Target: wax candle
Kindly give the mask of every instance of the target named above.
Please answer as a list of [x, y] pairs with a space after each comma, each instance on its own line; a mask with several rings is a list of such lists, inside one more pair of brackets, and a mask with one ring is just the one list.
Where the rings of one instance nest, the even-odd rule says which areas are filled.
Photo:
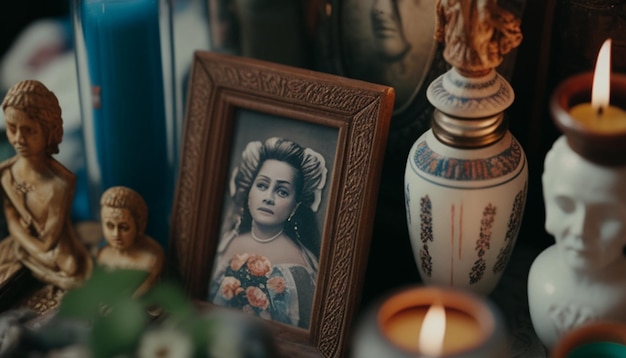
[[[437, 334], [428, 325], [424, 325], [424, 319], [431, 306], [419, 306], [400, 311], [388, 319], [385, 323], [384, 330], [389, 338], [396, 344], [407, 349], [420, 350], [420, 337], [426, 337], [426, 340], [431, 340], [430, 334]], [[476, 319], [464, 312], [451, 308], [445, 308], [445, 332], [441, 345], [441, 354], [448, 354], [475, 346], [483, 339], [480, 327]]]
[[606, 166], [619, 166], [626, 165], [626, 131], [626, 75], [617, 73], [610, 73], [610, 40], [604, 44], [599, 54], [595, 72], [582, 73], [570, 77], [563, 81], [555, 90], [550, 101], [550, 111], [554, 122], [567, 138], [567, 142], [574, 152], [594, 163]]
[[598, 111], [598, 109], [594, 108], [589, 104], [585, 103], [583, 104], [579, 104], [573, 107], [570, 113], [576, 119], [587, 128], [595, 131], [608, 133], [617, 132], [626, 132], [626, 111], [614, 106], [605, 107], [602, 111]]
[[610, 94], [610, 68], [611, 40], [607, 39], [604, 43], [599, 52], [594, 73], [591, 104], [587, 102], [578, 104], [572, 107], [570, 111], [570, 115], [586, 128], [594, 131], [607, 133], [618, 132], [626, 132], [626, 111], [620, 108], [609, 104]]
[[174, 184], [176, 154], [172, 152], [171, 126], [166, 113], [159, 18], [159, 0], [82, 0], [80, 15], [84, 37], [89, 78], [93, 100], [92, 130], [94, 142], [85, 145], [95, 145], [100, 184], [99, 193], [111, 186], [122, 185], [135, 189], [144, 197], [149, 208], [149, 218], [146, 232], [165, 245], [168, 235], [168, 223]]
[[479, 358], [504, 357], [509, 355], [508, 341], [505, 328], [498, 310], [487, 300], [472, 293], [448, 288], [432, 287], [410, 287], [391, 294], [367, 313], [356, 330], [354, 356], [359, 358], [380, 357], [437, 357], [460, 356], [468, 358]]

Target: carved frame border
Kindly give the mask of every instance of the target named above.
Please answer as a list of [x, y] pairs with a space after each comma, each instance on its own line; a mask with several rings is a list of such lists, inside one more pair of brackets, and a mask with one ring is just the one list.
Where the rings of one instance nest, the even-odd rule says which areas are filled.
[[328, 206], [322, 234], [318, 279], [313, 306], [310, 328], [306, 330], [264, 320], [273, 332], [280, 350], [285, 356], [344, 357], [349, 346], [350, 329], [359, 301], [372, 232], [380, 177], [394, 99], [393, 88], [333, 75], [252, 59], [198, 50], [194, 55], [190, 82], [177, 185], [173, 209], [169, 252], [171, 268], [178, 274], [188, 293], [203, 307], [215, 309], [215, 305], [204, 301], [216, 248], [221, 218], [221, 200], [212, 200], [223, 195], [227, 181], [228, 154], [233, 134], [233, 118], [236, 107], [338, 128], [338, 137], [335, 162], [329, 189]]

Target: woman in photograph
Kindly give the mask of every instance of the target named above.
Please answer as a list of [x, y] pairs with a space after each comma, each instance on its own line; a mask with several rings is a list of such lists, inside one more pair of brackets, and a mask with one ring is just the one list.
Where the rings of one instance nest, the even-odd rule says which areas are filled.
[[236, 212], [234, 223], [222, 237], [218, 247], [217, 257], [209, 287], [209, 301], [224, 306], [235, 307], [264, 318], [308, 329], [316, 282], [320, 247], [320, 233], [315, 212], [319, 208], [322, 190], [325, 186], [327, 170], [323, 156], [309, 148], [304, 148], [291, 140], [273, 137], [264, 142], [256, 141], [248, 143], [242, 155], [240, 166], [234, 169], [230, 190]]

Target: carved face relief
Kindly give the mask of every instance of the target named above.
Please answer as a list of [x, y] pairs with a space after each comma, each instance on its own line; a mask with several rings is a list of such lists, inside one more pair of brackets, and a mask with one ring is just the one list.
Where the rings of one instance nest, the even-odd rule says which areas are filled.
[[566, 262], [575, 269], [593, 271], [602, 269], [619, 260], [625, 260], [623, 251], [626, 244], [626, 189], [624, 185], [626, 174], [624, 169], [618, 170], [593, 164], [582, 159], [566, 148], [561, 148], [564, 143], [555, 145], [557, 152], [548, 155], [544, 172], [544, 194], [546, 209], [546, 230], [555, 237], [557, 245]]
[[7, 107], [5, 111], [6, 129], [7, 138], [18, 154], [24, 157], [35, 156], [41, 155], [46, 152], [47, 146], [47, 139], [39, 121], [31, 119], [29, 115], [25, 111], [17, 109], [13, 107]]
[[125, 208], [116, 208], [105, 206], [101, 210], [102, 229], [105, 239], [109, 245], [118, 250], [123, 251], [128, 249], [134, 245], [138, 233], [136, 223], [129, 210]]
[[371, 11], [371, 17], [374, 42], [379, 52], [382, 57], [389, 60], [396, 60], [405, 54], [408, 50], [410, 46], [406, 40], [401, 20], [396, 1], [390, 0], [374, 0]]
[[248, 205], [252, 218], [256, 225], [269, 227], [282, 226], [295, 209], [297, 204], [296, 192], [294, 181], [296, 169], [287, 163], [275, 160], [266, 160], [262, 165], [260, 170], [253, 182], [249, 192]]
[[433, 35], [435, 27], [435, 0], [346, 0], [339, 2], [341, 11], [332, 11], [333, 15], [337, 14], [341, 25], [338, 33], [332, 35], [337, 37], [341, 45], [340, 63], [328, 65], [341, 67], [341, 71], [351, 77], [391, 86], [395, 89], [395, 100], [394, 113], [400, 113], [411, 106], [430, 71], [436, 49], [436, 41]]

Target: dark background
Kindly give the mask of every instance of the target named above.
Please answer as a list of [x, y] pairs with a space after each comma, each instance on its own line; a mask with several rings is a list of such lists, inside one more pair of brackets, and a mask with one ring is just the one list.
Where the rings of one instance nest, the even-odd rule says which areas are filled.
[[8, 1], [4, 2], [0, 11], [2, 15], [2, 21], [0, 21], [0, 54], [4, 54], [20, 32], [29, 24], [36, 19], [67, 16], [69, 13], [69, 5], [71, 0], [22, 0], [18, 1]]

